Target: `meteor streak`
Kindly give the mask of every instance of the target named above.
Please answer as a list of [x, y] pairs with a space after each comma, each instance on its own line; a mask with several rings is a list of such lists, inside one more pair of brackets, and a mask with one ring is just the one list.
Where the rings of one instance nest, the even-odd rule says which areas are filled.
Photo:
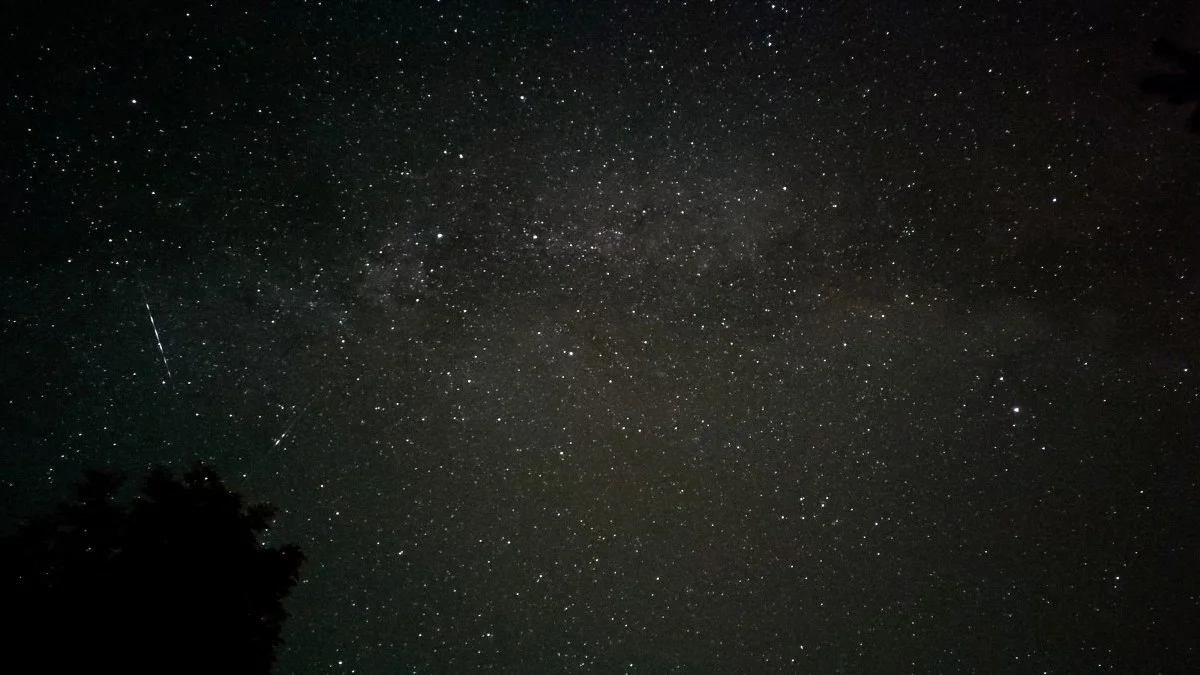
[[143, 299], [160, 353], [161, 358], [172, 390], [176, 390], [173, 380], [173, 375], [166, 356], [164, 347], [153, 316], [145, 291], [143, 286], [142, 291]]

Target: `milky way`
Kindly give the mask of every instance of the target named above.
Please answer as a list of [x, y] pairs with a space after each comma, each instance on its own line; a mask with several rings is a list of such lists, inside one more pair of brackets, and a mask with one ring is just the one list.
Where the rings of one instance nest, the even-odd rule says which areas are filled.
[[282, 508], [270, 541], [298, 543], [308, 554], [276, 672], [1195, 672], [1198, 610], [1197, 283], [1200, 141], [1184, 131], [1186, 113], [1138, 91], [1138, 78], [1161, 68], [1149, 46], [1160, 35], [1197, 47], [1187, 2], [993, 3], [936, 9], [858, 1], [829, 3], [275, 3], [270, 7], [134, 2], [120, 9], [2, 9], [6, 58], [0, 157], [4, 403], [0, 421], [5, 526], [63, 497], [84, 467], [111, 466], [139, 474], [151, 464], [210, 460], [237, 490]]

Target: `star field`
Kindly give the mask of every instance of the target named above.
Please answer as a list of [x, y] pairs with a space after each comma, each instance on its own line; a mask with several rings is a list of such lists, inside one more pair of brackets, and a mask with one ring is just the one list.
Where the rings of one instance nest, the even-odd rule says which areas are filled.
[[0, 370], [0, 500], [5, 528], [64, 497], [83, 469], [212, 460], [231, 486], [282, 509], [269, 541], [299, 543], [309, 558], [289, 607], [276, 673], [520, 672], [547, 673], [1194, 672], [1200, 663], [1200, 517], [1199, 140], [1184, 132], [1185, 113], [1139, 92], [1137, 79], [1160, 68], [1149, 47], [1161, 35], [1200, 48], [1200, 17], [1189, 2], [983, 3], [593, 2], [285, 2], [0, 8], [7, 75], [0, 89]]

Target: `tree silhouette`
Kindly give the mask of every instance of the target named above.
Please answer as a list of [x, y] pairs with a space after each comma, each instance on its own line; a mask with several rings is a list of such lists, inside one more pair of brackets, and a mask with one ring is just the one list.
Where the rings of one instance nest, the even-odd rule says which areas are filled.
[[[1161, 38], [1154, 41], [1153, 50], [1155, 56], [1175, 63], [1183, 72], [1159, 73], [1145, 77], [1140, 84], [1141, 88], [1147, 92], [1167, 97], [1168, 102], [1176, 105], [1196, 103], [1200, 103], [1200, 56], [1166, 40]], [[1200, 133], [1200, 105], [1198, 105], [1189, 118], [1188, 129], [1195, 133]]]
[[117, 502], [122, 480], [113, 473], [88, 472], [72, 502], [61, 505], [55, 513], [30, 520], [0, 546], [0, 608], [6, 628], [0, 641], [6, 643], [0, 668], [3, 672], [72, 673], [99, 672], [148, 673], [270, 673], [284, 618], [283, 600], [297, 582], [303, 555], [296, 546], [266, 547], [257, 541], [276, 513], [269, 504], [244, 505], [241, 496], [225, 487], [212, 468], [199, 463], [179, 479], [161, 466], [153, 470], [130, 505]]

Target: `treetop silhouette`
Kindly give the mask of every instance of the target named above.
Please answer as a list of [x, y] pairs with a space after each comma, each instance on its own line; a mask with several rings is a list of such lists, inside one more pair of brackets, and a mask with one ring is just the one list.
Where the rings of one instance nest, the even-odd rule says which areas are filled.
[[122, 479], [114, 473], [89, 471], [73, 499], [49, 515], [33, 518], [0, 544], [0, 587], [6, 624], [15, 628], [4, 633], [6, 672], [82, 672], [93, 670], [131, 673], [270, 673], [286, 616], [283, 601], [297, 583], [304, 556], [296, 546], [266, 547], [258, 542], [276, 513], [268, 504], [245, 505], [241, 496], [226, 487], [212, 468], [199, 463], [179, 479], [160, 466], [153, 470], [129, 505], [118, 502]]
[[[1200, 55], [1189, 51], [1165, 39], [1156, 39], [1153, 45], [1153, 53], [1158, 57], [1173, 63], [1180, 69], [1174, 72], [1153, 74], [1142, 79], [1140, 86], [1144, 91], [1166, 97], [1168, 102], [1176, 105], [1200, 103]], [[1200, 105], [1196, 106], [1188, 121], [1188, 128], [1191, 132], [1200, 133]]]

